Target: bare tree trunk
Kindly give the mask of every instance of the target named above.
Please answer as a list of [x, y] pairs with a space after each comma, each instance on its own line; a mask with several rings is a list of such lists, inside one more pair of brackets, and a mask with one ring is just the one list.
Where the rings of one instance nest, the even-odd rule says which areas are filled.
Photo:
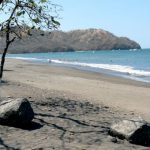
[[[12, 18], [18, 6], [19, 5], [16, 5], [11, 14], [10, 18], [8, 20], [6, 27], [6, 47], [5, 47], [1, 58], [0, 73], [0, 83], [1, 83], [3, 75], [4, 66], [5, 62], [5, 57], [10, 44], [13, 42], [14, 42], [14, 41], [16, 37], [15, 37], [11, 39], [10, 38], [10, 30], [11, 32], [10, 23]], [[0, 5], [1, 3], [5, 0], [0, 0]]]
[[14, 38], [10, 40], [10, 27], [8, 23], [7, 27], [6, 38], [6, 47], [4, 49], [1, 59], [0, 72], [0, 84], [2, 80], [4, 67], [6, 54], [10, 44], [15, 40], [15, 36]]
[[5, 48], [1, 58], [1, 62], [0, 71], [0, 83], [2, 81], [3, 73], [4, 68], [5, 58], [7, 51], [8, 48]]
[[[4, 49], [1, 59], [0, 72], [0, 83], [2, 81], [3, 73], [4, 68], [5, 58], [10, 42], [11, 44], [10, 40], [9, 31], [7, 31], [6, 36], [6, 47]], [[9, 28], [8, 27], [8, 29], [9, 29]]]

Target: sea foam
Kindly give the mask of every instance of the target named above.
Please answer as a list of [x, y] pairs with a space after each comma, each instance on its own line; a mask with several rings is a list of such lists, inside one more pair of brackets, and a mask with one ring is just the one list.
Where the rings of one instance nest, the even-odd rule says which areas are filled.
[[80, 66], [87, 67], [96, 68], [109, 70], [123, 73], [130, 75], [137, 76], [141, 76], [150, 77], [150, 72], [148, 71], [141, 70], [137, 70], [130, 66], [117, 65], [111, 64], [101, 64], [89, 63], [73, 62], [58, 60], [51, 60], [51, 62], [56, 63], [69, 65]]
[[8, 57], [6, 58], [17, 59], [23, 60], [36, 61], [45, 61], [45, 59], [34, 58], [26, 57]]

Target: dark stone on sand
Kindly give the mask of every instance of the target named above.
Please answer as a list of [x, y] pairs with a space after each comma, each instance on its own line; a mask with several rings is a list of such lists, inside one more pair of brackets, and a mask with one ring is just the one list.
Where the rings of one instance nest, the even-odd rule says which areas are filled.
[[148, 146], [150, 146], [150, 124], [143, 120], [139, 119], [137, 120], [127, 120], [119, 121], [119, 122], [112, 125], [109, 132], [110, 135], [116, 137], [120, 139], [125, 139], [131, 143], [139, 145]]
[[34, 113], [29, 101], [25, 98], [20, 98], [16, 99], [11, 99], [5, 100], [0, 103], [0, 124], [4, 125], [15, 126], [21, 126], [26, 125], [30, 123], [34, 117]]

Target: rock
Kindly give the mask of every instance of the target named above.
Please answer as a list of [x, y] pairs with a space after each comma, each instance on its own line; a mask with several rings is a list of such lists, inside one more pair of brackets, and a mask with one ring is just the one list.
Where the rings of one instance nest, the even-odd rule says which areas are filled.
[[26, 125], [31, 122], [34, 117], [34, 113], [29, 101], [25, 98], [19, 98], [17, 99], [13, 99], [5, 100], [0, 103], [0, 124], [14, 126], [21, 126]]
[[131, 143], [145, 146], [150, 146], [150, 124], [145, 121], [140, 119], [141, 120], [137, 119], [139, 120], [124, 120], [119, 122], [112, 125], [109, 132], [110, 135], [121, 139], [125, 139]]

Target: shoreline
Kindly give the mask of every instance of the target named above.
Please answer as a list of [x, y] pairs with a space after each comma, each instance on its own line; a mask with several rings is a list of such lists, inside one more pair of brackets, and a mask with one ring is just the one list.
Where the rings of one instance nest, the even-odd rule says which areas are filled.
[[94, 103], [103, 103], [111, 107], [132, 111], [134, 111], [140, 114], [149, 119], [150, 119], [149, 114], [148, 116], [149, 111], [150, 99], [150, 84], [136, 81], [132, 80], [109, 76], [104, 74], [97, 73], [66, 67], [60, 67], [51, 65], [36, 63], [26, 61], [9, 59], [6, 61], [6, 65], [5, 69], [9, 71], [4, 72], [4, 79], [25, 84], [45, 90], [53, 91], [54, 90], [69, 96], [72, 95], [78, 99], [85, 99]]
[[114, 78], [118, 78], [131, 81], [140, 82], [147, 84], [150, 84], [150, 81], [146, 79], [143, 78], [130, 75], [127, 73], [123, 73], [118, 71], [114, 71], [109, 69], [99, 68], [95, 68], [87, 66], [82, 66], [66, 64], [51, 62], [49, 64], [49, 60], [45, 61], [46, 60], [41, 61], [37, 59], [37, 60], [33, 58], [34, 59], [28, 58], [23, 58], [23, 60], [20, 56], [20, 58], [13, 58], [9, 57], [6, 59], [12, 59], [17, 60], [31, 62], [29, 63], [41, 64], [48, 65], [56, 67], [65, 68], [69, 68], [82, 71], [85, 72], [91, 73], [89, 72], [91, 72], [95, 74], [99, 74], [105, 76], [111, 77]]
[[[118, 84], [122, 83], [125, 84], [129, 84], [137, 86], [141, 86], [148, 87], [149, 89], [150, 85], [150, 82], [147, 82], [134, 79], [130, 78], [117, 75], [113, 75], [116, 73], [113, 74], [113, 73], [106, 73], [107, 70], [103, 72], [101, 71], [95, 71], [91, 69], [84, 69], [82, 68], [81, 70], [81, 67], [71, 66], [66, 65], [66, 66], [62, 64], [52, 63], [43, 62], [23, 59], [9, 58], [8, 57], [6, 61], [8, 60], [16, 62], [22, 62], [30, 64], [34, 66], [39, 65], [39, 66], [43, 66], [47, 67], [46, 66], [53, 69], [55, 68], [62, 70], [60, 69], [64, 70], [63, 69], [67, 71], [74, 71], [74, 70], [78, 72], [83, 78], [91, 79], [93, 78], [102, 80], [102, 79], [107, 81], [114, 82]], [[86, 73], [90, 75], [88, 76], [84, 75], [87, 74]], [[77, 72], [74, 76], [76, 75], [77, 77]], [[106, 69], [101, 69], [104, 70]], [[109, 72], [109, 70], [107, 71]], [[72, 73], [71, 75], [73, 75]]]

